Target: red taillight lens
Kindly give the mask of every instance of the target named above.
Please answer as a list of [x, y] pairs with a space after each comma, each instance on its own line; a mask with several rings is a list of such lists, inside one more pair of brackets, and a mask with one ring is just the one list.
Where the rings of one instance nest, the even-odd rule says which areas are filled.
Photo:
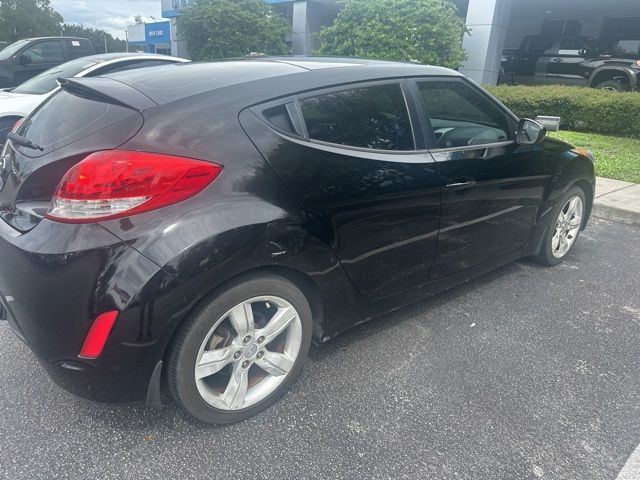
[[94, 321], [86, 337], [80, 352], [78, 356], [84, 358], [94, 359], [100, 356], [102, 352], [108, 337], [114, 325], [118, 315], [118, 311], [109, 311], [98, 316]]
[[110, 150], [93, 153], [70, 169], [62, 179], [55, 193], [46, 218], [58, 221], [73, 223], [86, 223], [128, 216], [173, 204], [191, 197], [200, 192], [216, 178], [222, 170], [221, 166], [213, 163], [181, 157], [134, 151]]

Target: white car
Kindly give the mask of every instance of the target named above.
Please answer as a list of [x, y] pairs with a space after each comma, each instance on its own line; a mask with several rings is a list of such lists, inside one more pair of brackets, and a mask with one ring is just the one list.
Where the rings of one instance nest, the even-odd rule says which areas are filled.
[[27, 116], [43, 102], [60, 88], [57, 82], [58, 78], [97, 76], [118, 71], [176, 63], [188, 62], [188, 60], [174, 57], [156, 54], [126, 53], [110, 53], [84, 57], [70, 61], [50, 69], [34, 77], [14, 88], [0, 91], [0, 145], [5, 144], [6, 136], [18, 120]]

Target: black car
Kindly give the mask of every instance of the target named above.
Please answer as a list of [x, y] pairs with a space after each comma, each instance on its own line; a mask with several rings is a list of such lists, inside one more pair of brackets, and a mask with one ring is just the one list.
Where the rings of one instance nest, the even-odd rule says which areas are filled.
[[99, 77], [62, 79], [62, 88], [9, 135], [0, 164], [0, 282], [2, 313], [18, 336], [28, 344], [57, 383], [80, 396], [105, 402], [144, 400], [158, 406], [164, 385], [184, 410], [204, 422], [225, 423], [242, 420], [269, 406], [292, 384], [301, 369], [311, 342], [323, 343], [352, 326], [455, 285], [521, 257], [534, 256], [547, 266], [561, 262], [587, 223], [594, 197], [594, 160], [589, 152], [544, 137], [545, 129], [531, 120], [519, 120], [486, 91], [453, 70], [418, 65], [354, 60], [290, 58], [163, 66]]
[[640, 89], [640, 58], [637, 53], [625, 52], [618, 48], [609, 48], [598, 40], [586, 37], [554, 36], [541, 36], [526, 36], [518, 49], [508, 49], [503, 52], [499, 77], [499, 83], [519, 84], [557, 84], [585, 86], [619, 92], [626, 91], [635, 91]]
[[0, 50], [0, 88], [14, 87], [42, 72], [73, 59], [95, 54], [95, 48], [91, 41], [85, 38], [71, 37], [39, 37], [20, 40]]

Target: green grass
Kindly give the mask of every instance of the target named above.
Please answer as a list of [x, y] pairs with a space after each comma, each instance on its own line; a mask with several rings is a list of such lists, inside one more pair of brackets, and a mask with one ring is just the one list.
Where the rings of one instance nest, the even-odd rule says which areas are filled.
[[549, 136], [566, 141], [577, 147], [582, 147], [593, 151], [596, 157], [596, 175], [619, 180], [640, 183], [640, 139], [635, 139], [622, 137], [608, 136], [597, 134], [566, 131], [551, 132]]

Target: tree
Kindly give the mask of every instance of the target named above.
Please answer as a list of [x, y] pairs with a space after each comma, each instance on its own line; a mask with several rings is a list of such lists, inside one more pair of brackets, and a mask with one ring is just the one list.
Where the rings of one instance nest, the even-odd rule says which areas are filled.
[[30, 37], [41, 36], [59, 35], [63, 17], [51, 7], [49, 0], [0, 0], [0, 40], [12, 43], [17, 40]]
[[122, 52], [126, 51], [126, 41], [115, 38], [110, 34], [100, 29], [87, 28], [79, 25], [71, 24], [63, 24], [61, 31], [64, 36], [73, 36], [87, 38], [92, 41], [96, 49], [96, 53], [105, 53], [105, 36], [107, 40], [107, 48], [108, 52]]
[[208, 61], [244, 56], [251, 53], [284, 54], [287, 50], [284, 39], [288, 29], [286, 21], [280, 16], [272, 11], [271, 7], [263, 0], [195, 0], [185, 7], [183, 15], [177, 18], [179, 36], [186, 41], [188, 50], [192, 59], [198, 61]]
[[465, 61], [466, 55], [462, 46], [462, 38], [466, 29], [463, 19], [457, 15], [457, 10], [452, 0], [346, 0], [345, 5], [331, 26], [323, 28], [320, 34], [322, 42], [318, 53], [324, 55], [352, 56], [386, 60], [410, 61], [457, 68]]

